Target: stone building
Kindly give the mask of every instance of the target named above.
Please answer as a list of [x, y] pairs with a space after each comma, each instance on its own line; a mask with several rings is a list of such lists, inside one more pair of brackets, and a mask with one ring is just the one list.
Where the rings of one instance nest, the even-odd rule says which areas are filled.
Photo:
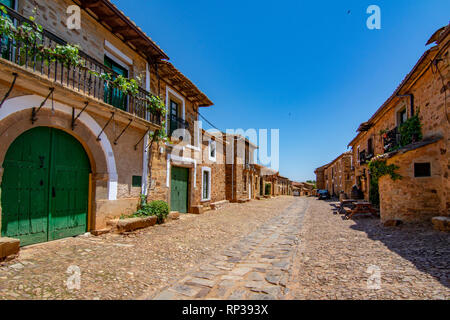
[[[376, 189], [371, 190], [371, 174], [366, 163], [371, 160], [380, 160], [399, 167], [395, 172], [403, 178], [394, 181], [390, 175], [384, 175], [378, 180], [379, 200], [382, 220], [400, 219], [404, 221], [425, 221], [436, 215], [448, 216], [450, 205], [449, 187], [450, 183], [448, 178], [450, 165], [448, 152], [449, 130], [449, 103], [448, 98], [450, 91], [449, 45], [450, 39], [450, 25], [434, 33], [426, 45], [433, 44], [422, 56], [417, 63], [386, 102], [382, 105], [368, 121], [360, 125], [357, 135], [350, 143], [355, 161], [355, 181], [362, 189], [367, 200], [376, 200]], [[416, 128], [419, 121], [421, 129]]]
[[300, 190], [300, 195], [303, 196], [312, 196], [314, 193], [314, 185], [310, 183], [304, 182], [300, 183], [299, 182]]
[[[168, 109], [166, 128], [170, 132], [187, 128], [190, 136], [195, 138], [195, 122], [198, 118], [198, 108], [212, 105], [211, 101], [187, 78], [168, 62], [168, 56], [143, 32], [108, 0], [90, 1], [75, 1], [81, 8], [81, 29], [68, 30], [67, 25], [67, 7], [75, 3], [68, 0], [41, 1], [21, 0], [1, 0], [9, 7], [8, 14], [19, 25], [27, 21], [26, 17], [33, 15], [46, 31], [43, 36], [45, 46], [76, 44], [80, 46], [80, 55], [84, 66], [71, 66], [58, 61], [47, 64], [38, 56], [23, 50], [24, 46], [20, 42], [3, 38], [0, 62], [0, 97], [4, 98], [0, 110], [0, 157], [1, 209], [0, 214], [1, 236], [19, 238], [24, 245], [71, 236], [105, 228], [107, 220], [136, 211], [141, 194], [150, 186], [149, 199], [163, 199], [171, 203], [172, 174], [178, 158], [171, 156], [175, 143], [152, 145], [153, 164], [149, 170], [149, 133], [161, 129], [163, 122], [159, 113], [150, 110], [147, 98], [159, 95]], [[197, 166], [195, 159], [183, 153], [182, 158], [190, 164], [189, 169], [195, 172], [187, 182], [191, 187], [201, 189], [202, 181], [210, 181], [206, 172], [210, 172], [210, 179], [225, 175], [212, 163], [209, 169]], [[139, 95], [129, 95], [108, 84], [99, 73], [110, 73], [114, 77], [135, 78], [139, 76]], [[225, 193], [221, 194], [220, 189], [226, 181], [218, 177], [205, 193], [205, 199], [201, 199], [200, 191], [191, 193], [188, 197], [192, 204], [225, 199]], [[187, 152], [209, 149], [209, 141], [215, 137], [208, 137], [195, 147], [188, 142], [182, 147]], [[184, 188], [185, 173], [181, 168], [177, 173], [181, 178], [180, 188]]]
[[314, 172], [316, 175], [316, 188], [319, 190], [324, 190], [326, 189], [325, 178], [325, 169], [326, 169], [328, 165], [324, 165], [316, 169]]
[[248, 139], [236, 134], [227, 134], [223, 134], [224, 139], [227, 143], [227, 147], [225, 148], [226, 160], [226, 199], [231, 202], [241, 202], [250, 200], [256, 198], [257, 194], [260, 193], [257, 178], [257, 168], [255, 165], [254, 154], [258, 147], [249, 141]]
[[266, 176], [266, 180], [265, 178], [266, 183], [270, 184], [271, 186], [271, 195], [273, 196], [286, 195], [291, 195], [292, 193], [292, 182], [287, 178], [280, 175], [279, 172], [269, 172]]
[[351, 150], [342, 154], [326, 166], [324, 170], [325, 188], [332, 196], [339, 197], [350, 198], [352, 186], [354, 185], [352, 158]]

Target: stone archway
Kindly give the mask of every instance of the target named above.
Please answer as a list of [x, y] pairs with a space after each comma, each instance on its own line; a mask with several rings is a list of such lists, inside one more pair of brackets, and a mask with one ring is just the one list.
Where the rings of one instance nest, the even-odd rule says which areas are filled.
[[0, 184], [1, 184], [3, 173], [2, 165], [5, 157], [6, 152], [15, 139], [24, 132], [32, 128], [39, 126], [51, 127], [65, 131], [77, 139], [83, 146], [90, 160], [92, 169], [91, 212], [89, 223], [91, 227], [90, 229], [95, 229], [97, 224], [97, 218], [96, 205], [99, 200], [117, 200], [117, 181], [116, 164], [113, 150], [107, 136], [103, 134], [100, 142], [96, 139], [101, 130], [101, 128], [93, 118], [87, 113], [83, 113], [77, 121], [77, 125], [73, 131], [71, 127], [72, 121], [72, 107], [55, 102], [53, 112], [51, 108], [51, 103], [47, 103], [39, 112], [37, 121], [33, 124], [30, 122], [32, 108], [40, 105], [44, 98], [37, 96], [23, 96], [7, 100], [0, 110]]
[[[43, 107], [39, 114], [38, 120], [35, 125], [49, 126], [65, 130], [77, 138], [86, 148], [89, 155], [95, 158], [95, 163], [97, 179], [107, 181], [107, 189], [105, 199], [110, 200], [117, 200], [117, 184], [118, 178], [114, 153], [110, 142], [107, 136], [103, 133], [101, 142], [97, 142], [95, 138], [101, 132], [101, 128], [98, 124], [88, 113], [84, 112], [78, 119], [78, 127], [72, 132], [71, 125], [72, 108], [64, 104], [58, 102], [54, 102], [53, 106], [55, 114], [51, 112], [52, 102], [48, 101]], [[40, 105], [44, 98], [37, 95], [29, 95], [12, 98], [6, 101], [0, 110], [0, 138], [3, 142], [0, 151], [0, 163], [2, 163], [4, 158], [4, 148], [10, 145], [14, 139], [10, 139], [15, 136], [15, 138], [25, 131], [33, 126], [30, 121], [31, 113], [31, 109]], [[1, 178], [1, 168], [0, 170], [0, 180]]]

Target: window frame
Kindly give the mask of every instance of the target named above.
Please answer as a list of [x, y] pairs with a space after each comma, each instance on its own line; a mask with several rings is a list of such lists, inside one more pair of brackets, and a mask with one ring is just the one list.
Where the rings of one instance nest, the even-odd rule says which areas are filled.
[[[217, 158], [217, 144], [215, 140], [211, 139], [208, 142], [208, 156], [210, 161], [216, 162]], [[211, 156], [211, 151], [214, 150], [214, 156]], [[212, 146], [214, 146], [214, 149], [212, 149]]]
[[[211, 168], [207, 167], [202, 167], [202, 172], [201, 176], [202, 180], [201, 195], [201, 200], [202, 202], [211, 201], [211, 179], [212, 181], [211, 174]], [[208, 197], [206, 198], [204, 197], [205, 191], [205, 173], [208, 173], [208, 186], [207, 193]]]
[[[408, 120], [408, 113], [406, 107], [401, 107], [397, 112], [397, 126], [399, 127]], [[403, 116], [402, 118], [403, 113], [405, 115], [405, 119], [403, 122]]]
[[[413, 177], [416, 178], [431, 178], [432, 176], [432, 167], [431, 162], [414, 162], [413, 165]], [[429, 175], [416, 175], [416, 165], [429, 165]]]

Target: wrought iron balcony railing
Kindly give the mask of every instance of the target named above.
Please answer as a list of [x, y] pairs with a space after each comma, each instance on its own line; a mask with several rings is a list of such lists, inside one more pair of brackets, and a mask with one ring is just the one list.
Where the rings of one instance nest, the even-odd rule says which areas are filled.
[[[16, 64], [38, 73], [66, 87], [68, 87], [88, 96], [101, 100], [110, 105], [139, 117], [156, 125], [161, 125], [161, 115], [150, 112], [148, 108], [149, 104], [146, 99], [152, 95], [141, 87], [137, 96], [128, 95], [120, 92], [116, 89], [108, 86], [107, 82], [100, 77], [87, 70], [92, 70], [99, 74], [108, 73], [112, 75], [113, 79], [119, 75], [114, 71], [95, 59], [80, 50], [79, 55], [83, 61], [82, 66], [76, 67], [58, 61], [48, 62], [44, 59], [37, 49], [41, 46], [49, 48], [54, 48], [58, 45], [67, 45], [66, 41], [44, 29], [42, 32], [42, 40], [38, 39], [31, 46], [14, 39], [9, 38], [4, 34], [0, 34], [0, 50], [1, 58], [6, 59]], [[31, 21], [10, 8], [5, 7], [9, 16], [17, 26], [27, 23], [33, 26]]]
[[384, 151], [387, 152], [391, 151], [395, 149], [399, 146], [400, 142], [400, 134], [397, 126], [395, 128], [385, 133], [383, 137], [384, 145]]

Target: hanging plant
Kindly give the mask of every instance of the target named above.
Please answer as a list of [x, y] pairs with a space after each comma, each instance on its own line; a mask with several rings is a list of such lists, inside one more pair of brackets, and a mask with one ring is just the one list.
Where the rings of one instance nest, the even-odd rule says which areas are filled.
[[[161, 98], [155, 95], [151, 95], [144, 98], [138, 97], [139, 93], [139, 86], [140, 78], [132, 79], [127, 78], [121, 75], [114, 76], [108, 72], [100, 73], [94, 70], [89, 69], [85, 66], [85, 62], [80, 55], [80, 46], [69, 44], [63, 45], [57, 44], [54, 48], [41, 44], [43, 40], [43, 27], [35, 22], [34, 16], [29, 17], [30, 22], [24, 22], [18, 26], [15, 25], [4, 6], [0, 6], [0, 32], [3, 38], [11, 39], [16, 42], [21, 43], [21, 47], [19, 51], [19, 57], [26, 58], [22, 55], [37, 55], [41, 57], [42, 61], [48, 64], [56, 62], [62, 63], [65, 67], [77, 67], [86, 70], [90, 74], [104, 81], [106, 85], [117, 89], [125, 95], [128, 95], [146, 103], [148, 111], [164, 118], [166, 114], [166, 108]], [[165, 121], [163, 121], [161, 129], [155, 131], [151, 136], [152, 140], [157, 142], [164, 141], [167, 137], [165, 130]]]
[[422, 125], [420, 121], [419, 114], [419, 110], [415, 115], [406, 120], [399, 128], [400, 138], [400, 143], [402, 147], [418, 141], [422, 140], [423, 137], [421, 127], [422, 129]]
[[160, 116], [165, 117], [166, 113], [166, 110], [165, 105], [161, 98], [158, 96], [152, 95], [148, 97], [147, 98], [148, 105], [148, 109], [151, 113], [162, 115]]

